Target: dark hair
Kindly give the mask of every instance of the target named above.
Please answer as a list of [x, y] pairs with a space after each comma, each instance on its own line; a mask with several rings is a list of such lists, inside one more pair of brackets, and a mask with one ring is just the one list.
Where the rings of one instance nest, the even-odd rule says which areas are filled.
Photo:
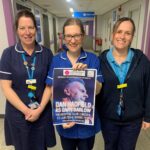
[[35, 17], [34, 15], [31, 11], [24, 9], [20, 11], [19, 11], [16, 16], [15, 25], [16, 31], [18, 28], [19, 19], [24, 16], [24, 17], [28, 17], [32, 19], [33, 22], [36, 29], [37, 29], [37, 27]]
[[63, 35], [65, 31], [65, 27], [71, 25], [78, 25], [79, 26], [82, 33], [83, 34], [85, 34], [84, 28], [82, 23], [80, 19], [76, 18], [69, 18], [69, 20], [68, 18], [64, 24], [63, 29]]
[[134, 22], [131, 18], [127, 17], [123, 17], [123, 18], [118, 19], [114, 25], [113, 28], [113, 33], [116, 32], [116, 31], [121, 23], [125, 21], [130, 21], [132, 23], [133, 29], [133, 36], [135, 32], [135, 26]]

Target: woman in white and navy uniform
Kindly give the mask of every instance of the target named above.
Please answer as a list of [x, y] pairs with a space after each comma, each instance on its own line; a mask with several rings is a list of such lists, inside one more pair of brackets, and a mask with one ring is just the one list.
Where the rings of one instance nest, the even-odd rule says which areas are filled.
[[50, 50], [38, 44], [35, 40], [37, 28], [36, 27], [36, 22], [34, 16], [31, 12], [26, 10], [22, 10], [17, 14], [16, 19], [16, 31], [19, 39], [18, 43], [4, 50], [1, 58], [0, 67], [0, 72], [1, 86], [5, 96], [7, 100], [6, 102], [5, 123], [5, 133], [6, 145], [14, 145], [15, 150], [45, 150], [49, 147], [53, 147], [56, 143], [54, 130], [52, 122], [51, 107], [50, 101], [41, 101], [41, 97], [42, 97], [45, 86], [45, 81], [50, 62], [53, 56]]

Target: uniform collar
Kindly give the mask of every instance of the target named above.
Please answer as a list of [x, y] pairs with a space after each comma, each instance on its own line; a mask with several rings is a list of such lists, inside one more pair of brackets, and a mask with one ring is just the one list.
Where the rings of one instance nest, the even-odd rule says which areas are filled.
[[[125, 59], [124, 63], [128, 62], [131, 63], [133, 55], [133, 51], [129, 48], [128, 50], [128, 54], [126, 60]], [[114, 48], [110, 48], [110, 50], [108, 52], [107, 57], [110, 62], [114, 63], [115, 61], [115, 60], [112, 53], [113, 49]]]
[[[60, 55], [61, 59], [66, 60], [68, 59], [67, 54], [68, 49], [66, 49], [60, 53]], [[79, 60], [87, 58], [87, 54], [83, 49], [82, 47], [81, 49], [81, 53], [78, 60]]]
[[[15, 47], [16, 52], [21, 53], [25, 53], [25, 52], [20, 42], [16, 44]], [[41, 53], [43, 50], [42, 46], [40, 45], [36, 42], [35, 43], [35, 53]]]

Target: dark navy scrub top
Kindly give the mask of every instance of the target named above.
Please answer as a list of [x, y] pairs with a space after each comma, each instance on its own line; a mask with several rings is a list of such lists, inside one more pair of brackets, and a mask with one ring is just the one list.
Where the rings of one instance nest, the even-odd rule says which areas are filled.
[[[73, 128], [63, 129], [62, 125], [57, 125], [56, 127], [59, 134], [59, 135], [63, 136], [67, 138], [78, 138], [82, 139], [87, 138], [93, 136], [98, 132], [100, 131], [100, 122], [96, 110], [95, 113], [95, 119], [94, 126], [84, 125], [77, 124], [72, 127]], [[53, 60], [46, 80], [46, 84], [51, 85], [52, 85], [53, 77], [53, 69], [56, 68], [72, 68], [72, 65], [70, 61], [67, 56], [67, 50], [65, 50], [61, 52], [60, 53], [53, 57]], [[99, 60], [95, 54], [88, 52], [87, 52], [82, 49], [81, 52], [81, 53], [77, 61], [78, 62], [82, 63], [87, 64], [88, 68], [95, 69], [97, 69], [97, 79], [99, 82], [103, 82], [103, 79], [100, 68], [100, 64]]]
[[[1, 58], [0, 65], [0, 79], [7, 80], [11, 80], [12, 82], [12, 87], [13, 89], [24, 103], [27, 105], [31, 102], [30, 101], [27, 95], [29, 91], [28, 91], [26, 83], [26, 79], [28, 79], [28, 76], [27, 71], [23, 63], [22, 53], [25, 53], [26, 59], [29, 65], [33, 62], [33, 58], [35, 54], [36, 56], [35, 70], [34, 73], [33, 78], [37, 80], [36, 86], [37, 88], [36, 93], [37, 101], [40, 103], [44, 89], [45, 85], [45, 81], [47, 74], [49, 66], [53, 56], [51, 51], [48, 49], [36, 43], [35, 49], [34, 53], [30, 56], [24, 51], [20, 43], [17, 43], [17, 44], [4, 50], [4, 51]], [[24, 115], [10, 104], [7, 100], [6, 103], [6, 111], [5, 116], [7, 120], [15, 126], [18, 127], [22, 126], [22, 128], [28, 129], [28, 125], [32, 126], [32, 124], [35, 128], [45, 124], [49, 129], [46, 129], [49, 135], [46, 135], [48, 139], [47, 140], [47, 144], [48, 146], [55, 145], [55, 136], [53, 127], [52, 123], [51, 108], [51, 104], [49, 103], [40, 117], [37, 122], [31, 123], [25, 120]], [[11, 134], [7, 132], [11, 131], [9, 132], [15, 132], [15, 129], [7, 126], [7, 121], [6, 124], [6, 144], [11, 145], [14, 139], [12, 139], [7, 135]], [[46, 138], [44, 137], [40, 137], [44, 139]]]

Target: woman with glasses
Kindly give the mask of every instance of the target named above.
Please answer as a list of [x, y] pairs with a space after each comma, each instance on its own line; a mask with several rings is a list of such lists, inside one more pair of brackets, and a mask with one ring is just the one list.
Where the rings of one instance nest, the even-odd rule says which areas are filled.
[[[84, 69], [89, 68], [97, 69], [97, 84], [96, 93], [100, 93], [99, 92], [101, 88], [101, 83], [103, 80], [99, 67], [100, 65], [99, 61], [96, 55], [92, 53], [86, 52], [82, 47], [83, 42], [84, 38], [84, 29], [82, 23], [79, 19], [71, 18], [65, 22], [63, 29], [64, 40], [66, 45], [66, 48], [61, 52], [54, 56], [47, 78], [46, 82], [47, 86], [47, 90], [45, 90], [45, 96], [43, 96], [43, 99], [47, 99], [49, 93], [49, 97], [51, 94], [51, 90], [53, 78], [53, 69], [56, 68], [72, 68], [76, 70], [80, 70]], [[95, 138], [95, 134], [100, 131], [100, 123], [96, 113], [95, 115], [95, 122], [93, 126], [75, 124], [74, 122], [66, 123], [68, 124], [58, 125], [56, 126], [58, 133], [60, 136], [61, 142], [63, 149], [64, 150], [76, 150], [78, 147], [78, 150], [92, 150], [94, 143]]]
[[103, 87], [101, 93], [97, 96], [98, 100], [99, 98], [97, 106], [101, 117], [102, 133], [104, 138], [105, 146], [105, 150], [135, 150], [136, 142], [140, 132], [141, 128], [146, 129], [150, 127], [150, 63], [146, 56], [138, 49], [130, 48], [131, 43], [133, 39], [135, 31], [135, 25], [132, 19], [125, 17], [119, 19], [115, 24], [113, 28], [112, 41], [113, 47], [103, 52], [100, 57], [101, 61], [101, 66], [104, 79]]

